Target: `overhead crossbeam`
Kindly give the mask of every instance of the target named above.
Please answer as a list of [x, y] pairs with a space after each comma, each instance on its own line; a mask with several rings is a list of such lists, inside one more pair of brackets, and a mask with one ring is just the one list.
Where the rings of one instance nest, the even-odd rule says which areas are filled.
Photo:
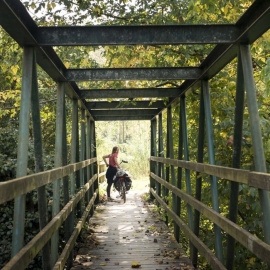
[[202, 72], [201, 68], [192, 67], [188, 67], [184, 68], [182, 67], [178, 68], [174, 67], [175, 68], [102, 68], [80, 69], [67, 69], [65, 72], [65, 76], [68, 81], [107, 81], [130, 80], [175, 80], [198, 79]]
[[96, 116], [94, 117], [95, 121], [128, 121], [137, 120], [135, 121], [142, 120], [150, 120], [154, 117], [153, 116], [143, 115], [144, 116], [139, 115], [135, 116], [111, 116], [107, 115], [109, 116]]
[[79, 90], [79, 92], [78, 92], [81, 97], [85, 99], [93, 99], [114, 98], [148, 98], [154, 97], [158, 98], [163, 97], [178, 97], [182, 92], [180, 88], [147, 88], [143, 89], [137, 88], [128, 88], [126, 89], [99, 89]]
[[159, 108], [161, 109], [166, 107], [166, 106], [163, 101], [119, 101], [105, 102], [100, 101], [102, 102], [87, 102], [85, 103], [86, 107], [90, 110], [103, 109], [113, 109], [132, 108], [136, 108], [140, 109], [147, 108]]
[[39, 27], [37, 34], [37, 40], [40, 46], [89, 46], [112, 45], [166, 45], [189, 44], [209, 44], [234, 43], [239, 34], [239, 30], [233, 25], [146, 25], [142, 26], [72, 26], [50, 27]]
[[157, 109], [120, 109], [118, 110], [93, 110], [92, 109], [91, 114], [93, 117], [98, 116], [138, 116], [152, 116], [152, 117], [157, 114], [158, 114], [159, 110]]

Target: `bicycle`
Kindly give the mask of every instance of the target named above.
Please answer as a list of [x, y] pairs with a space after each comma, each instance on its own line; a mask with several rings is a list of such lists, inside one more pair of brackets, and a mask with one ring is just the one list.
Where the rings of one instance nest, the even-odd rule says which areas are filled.
[[[127, 172], [123, 169], [119, 169], [116, 174], [114, 178], [114, 186], [119, 193], [121, 200], [122, 198], [125, 204], [126, 201], [126, 195], [127, 191], [131, 188], [132, 182]], [[126, 161], [122, 160], [120, 163], [120, 164], [125, 163], [129, 163]]]

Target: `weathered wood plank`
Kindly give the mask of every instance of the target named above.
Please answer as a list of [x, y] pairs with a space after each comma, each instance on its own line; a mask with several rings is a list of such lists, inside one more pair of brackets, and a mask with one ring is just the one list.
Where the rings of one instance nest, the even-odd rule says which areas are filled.
[[86, 219], [89, 214], [90, 211], [93, 206], [98, 193], [98, 189], [93, 195], [87, 207], [84, 212], [83, 216], [82, 217], [79, 221], [65, 247], [62, 253], [54, 266], [53, 270], [64, 269], [65, 264], [76, 242], [78, 236], [81, 231], [82, 228], [85, 223]]
[[162, 206], [178, 225], [188, 237], [190, 240], [199, 251], [206, 259], [212, 267], [214, 269], [221, 269], [225, 270], [226, 268], [217, 258], [211, 250], [203, 243], [181, 219], [170, 209], [167, 205], [156, 193], [152, 188], [151, 192], [157, 200]]
[[215, 211], [181, 190], [173, 186], [161, 178], [151, 172], [151, 177], [153, 178], [182, 199], [187, 203], [194, 207], [197, 210], [226, 232], [232, 236], [237, 241], [263, 261], [270, 265], [270, 246], [258, 238], [231, 221]]
[[80, 190], [73, 199], [70, 200], [65, 206], [46, 226], [26, 245], [4, 266], [3, 270], [8, 270], [15, 269], [13, 270], [21, 269], [25, 269], [32, 260], [49, 240], [50, 240], [53, 234], [63, 223], [74, 209], [80, 200], [84, 197], [86, 192], [94, 182], [97, 178], [97, 175], [94, 175], [85, 186], [85, 189]]
[[152, 156], [150, 159], [161, 163], [173, 165], [186, 169], [188, 169], [207, 174], [219, 177], [220, 179], [224, 179], [248, 185], [257, 188], [270, 191], [270, 173], [264, 173], [245, 170], [215, 165], [206, 164], [193, 162], [189, 161], [179, 160], [175, 160], [165, 158], [155, 157]]
[[1, 204], [21, 195], [25, 194], [42, 186], [51, 183], [60, 178], [68, 175], [95, 162], [96, 162], [96, 158], [91, 159], [61, 167], [47, 171], [42, 172], [31, 175], [26, 176], [17, 178], [9, 181], [0, 183], [0, 204]]
[[140, 269], [145, 270], [158, 269], [162, 270], [169, 269], [194, 269], [184, 252], [177, 243], [160, 216], [155, 212], [151, 211], [151, 205], [145, 204], [136, 192], [131, 191], [127, 195], [126, 205], [119, 199], [98, 206], [94, 215], [90, 220], [90, 230], [84, 230], [83, 234], [84, 238], [79, 244], [79, 251], [72, 270], [82, 269], [82, 267], [87, 267], [87, 269], [131, 269], [132, 262], [135, 261], [141, 264]]

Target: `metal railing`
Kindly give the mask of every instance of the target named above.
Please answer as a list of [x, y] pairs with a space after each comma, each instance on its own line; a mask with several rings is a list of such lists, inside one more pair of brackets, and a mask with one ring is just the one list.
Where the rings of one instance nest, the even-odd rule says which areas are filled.
[[[216, 256], [202, 241], [194, 232], [197, 228], [192, 228], [181, 219], [181, 212], [179, 216], [171, 208], [162, 194], [161, 196], [161, 190], [160, 185], [170, 191], [176, 196], [182, 200], [216, 225], [256, 256], [264, 262], [270, 265], [270, 245], [269, 245], [260, 239], [227, 218], [217, 212], [181, 189], [177, 188], [176, 185], [171, 183], [160, 177], [153, 172], [149, 174], [155, 182], [154, 186], [150, 189], [151, 193], [160, 205], [164, 208], [167, 213], [185, 234], [191, 242], [193, 246], [197, 249], [210, 265], [214, 269], [226, 269], [226, 267], [220, 262]], [[224, 179], [248, 185], [248, 186], [260, 189], [270, 190], [270, 174], [244, 170], [200, 163], [152, 156], [150, 160], [161, 164], [165, 164], [188, 170], [192, 170], [200, 173], [218, 177], [223, 180]]]
[[[50, 240], [52, 236], [63, 224], [71, 214], [75, 215], [78, 204], [81, 203], [82, 211], [78, 218], [76, 225], [73, 217], [73, 223], [68, 225], [72, 226], [71, 234], [63, 250], [56, 263], [50, 267], [53, 269], [63, 269], [72, 251], [77, 238], [84, 224], [86, 219], [94, 205], [98, 200], [99, 193], [98, 186], [99, 178], [103, 176], [102, 169], [99, 168], [97, 173], [93, 173], [87, 181], [85, 185], [80, 187], [77, 192], [61, 210], [57, 215], [52, 218], [49, 222], [40, 232], [35, 235], [33, 239], [29, 242], [2, 268], [5, 269], [22, 269], [26, 268], [39, 252]], [[0, 205], [15, 198], [35, 190], [42, 186], [50, 184], [57, 180], [93, 165], [97, 163], [97, 158], [92, 158], [84, 161], [31, 175], [18, 178], [5, 182], [0, 183]], [[90, 196], [86, 196], [88, 192]]]

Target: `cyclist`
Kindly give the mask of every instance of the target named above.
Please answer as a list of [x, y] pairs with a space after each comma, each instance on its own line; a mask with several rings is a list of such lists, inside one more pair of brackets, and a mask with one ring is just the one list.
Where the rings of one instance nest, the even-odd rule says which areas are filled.
[[[113, 183], [113, 179], [117, 172], [117, 168], [121, 169], [120, 168], [120, 166], [118, 162], [118, 157], [119, 149], [117, 146], [113, 147], [112, 152], [111, 154], [110, 154], [102, 156], [105, 163], [108, 168], [106, 173], [107, 183], [107, 199], [108, 201], [112, 201], [112, 197], [111, 199], [110, 194], [111, 187]], [[109, 160], [109, 162], [107, 162], [107, 157]]]

